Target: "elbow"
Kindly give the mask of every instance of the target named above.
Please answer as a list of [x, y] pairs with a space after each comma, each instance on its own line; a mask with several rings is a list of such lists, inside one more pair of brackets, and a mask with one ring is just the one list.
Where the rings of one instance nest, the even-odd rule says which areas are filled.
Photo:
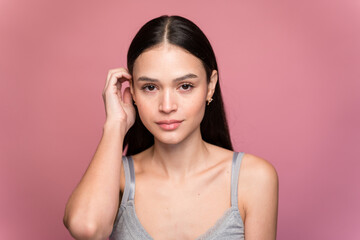
[[109, 229], [108, 228], [104, 228], [100, 226], [94, 221], [87, 221], [79, 218], [73, 217], [69, 217], [65, 215], [63, 221], [64, 224], [70, 233], [72, 237], [76, 239], [87, 240], [100, 240], [107, 239], [111, 233]]

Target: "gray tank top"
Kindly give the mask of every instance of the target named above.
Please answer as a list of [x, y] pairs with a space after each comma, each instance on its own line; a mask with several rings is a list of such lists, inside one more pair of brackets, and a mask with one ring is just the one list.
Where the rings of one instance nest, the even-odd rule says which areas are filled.
[[[134, 204], [135, 184], [135, 178], [134, 167], [132, 157], [122, 157], [125, 174], [125, 187], [120, 206], [114, 225], [113, 230], [108, 240], [130, 240], [137, 239], [153, 240], [153, 239], [144, 228], [137, 217]], [[215, 224], [206, 232], [197, 238], [196, 240], [217, 240], [221, 239], [226, 240], [244, 240], [244, 225], [238, 209], [238, 179], [240, 166], [244, 153], [242, 152], [234, 152], [232, 162], [231, 185], [231, 206]]]

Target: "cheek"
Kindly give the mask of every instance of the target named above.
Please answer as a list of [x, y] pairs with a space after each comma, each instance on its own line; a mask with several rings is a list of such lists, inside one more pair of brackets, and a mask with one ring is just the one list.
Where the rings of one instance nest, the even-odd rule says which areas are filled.
[[205, 107], [203, 102], [202, 99], [198, 99], [197, 101], [190, 100], [190, 101], [183, 102], [182, 107], [183, 110], [192, 116], [194, 116], [202, 113], [203, 112]]
[[205, 94], [201, 93], [196, 96], [197, 97], [187, 99], [182, 102], [179, 110], [184, 113], [185, 117], [188, 119], [192, 119], [194, 122], [199, 123], [202, 121], [204, 114], [206, 105], [205, 102]]
[[139, 115], [141, 121], [148, 130], [150, 131], [152, 125], [155, 120], [158, 120], [158, 115], [157, 117], [158, 112], [156, 108], [155, 104], [151, 104], [152, 102], [145, 99], [145, 100], [139, 96], [137, 98], [137, 102], [136, 102]]
[[154, 112], [154, 103], [153, 105], [149, 104], [149, 101], [142, 101], [142, 100], [138, 98], [137, 104], [137, 108], [139, 113], [140, 118], [146, 120], [143, 118], [147, 118], [151, 117]]

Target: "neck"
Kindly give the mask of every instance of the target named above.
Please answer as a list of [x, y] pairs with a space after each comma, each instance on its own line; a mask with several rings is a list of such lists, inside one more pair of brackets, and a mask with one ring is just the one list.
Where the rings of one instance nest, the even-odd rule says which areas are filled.
[[209, 156], [209, 144], [203, 141], [201, 136], [200, 128], [178, 144], [166, 144], [159, 141], [155, 139], [151, 152], [152, 157], [151, 158], [153, 164], [158, 166], [162, 170], [164, 174], [167, 178], [172, 179], [176, 181], [180, 181], [184, 179], [188, 176], [199, 171], [204, 165]]

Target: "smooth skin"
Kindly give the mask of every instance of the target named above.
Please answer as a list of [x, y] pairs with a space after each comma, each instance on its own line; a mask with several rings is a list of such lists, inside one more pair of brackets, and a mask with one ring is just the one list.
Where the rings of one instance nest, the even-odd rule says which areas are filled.
[[[207, 83], [205, 70], [200, 60], [183, 49], [165, 42], [145, 51], [136, 59], [132, 77], [126, 68], [118, 68], [109, 71], [103, 94], [107, 118], [103, 130], [103, 135], [96, 152], [86, 172], [70, 197], [65, 210], [64, 223], [72, 235], [77, 239], [106, 239], [111, 233], [120, 202], [119, 191], [124, 191], [125, 179], [121, 158], [122, 152], [121, 148], [125, 134], [134, 123], [135, 115], [132, 98], [136, 103], [142, 122], [154, 136], [155, 144], [141, 153], [133, 155], [136, 179], [135, 198], [135, 209], [140, 222], [148, 233], [155, 239], [195, 239], [211, 228], [230, 206], [230, 197], [231, 167], [233, 152], [205, 142], [201, 139], [200, 124], [203, 117], [207, 101], [213, 96], [218, 77], [217, 72], [213, 71], [209, 83]], [[245, 226], [245, 240], [276, 239], [278, 200], [278, 176], [272, 165], [262, 158], [246, 153], [241, 166], [238, 187], [238, 207]], [[180, 126], [174, 130], [164, 130], [156, 122], [169, 119], [182, 120]], [[130, 86], [121, 95], [121, 84], [125, 81], [130, 81]]]

